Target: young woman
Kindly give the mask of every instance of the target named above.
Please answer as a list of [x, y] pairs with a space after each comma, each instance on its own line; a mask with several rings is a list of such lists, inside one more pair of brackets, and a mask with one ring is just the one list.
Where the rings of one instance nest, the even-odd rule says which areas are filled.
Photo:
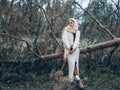
[[76, 81], [77, 79], [78, 84], [79, 82], [79, 87], [83, 88], [83, 85], [79, 76], [79, 55], [80, 51], [79, 47], [80, 37], [80, 31], [78, 29], [78, 25], [77, 21], [73, 18], [70, 18], [68, 21], [68, 26], [67, 26], [63, 29], [62, 36], [62, 40], [65, 48], [64, 52], [64, 56], [65, 60], [67, 57], [68, 63], [69, 75], [68, 75], [70, 82], [73, 82], [75, 78]]

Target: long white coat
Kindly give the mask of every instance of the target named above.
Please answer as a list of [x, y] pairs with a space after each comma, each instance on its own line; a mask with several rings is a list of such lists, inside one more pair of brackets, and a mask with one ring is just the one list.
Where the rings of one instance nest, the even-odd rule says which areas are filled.
[[[74, 77], [73, 73], [74, 73], [75, 62], [77, 62], [77, 66], [76, 64], [78, 72], [78, 77], [79, 75], [79, 66], [78, 68], [79, 64], [79, 55], [80, 51], [79, 47], [80, 39], [80, 33], [79, 29], [76, 33], [75, 40], [73, 43], [73, 38], [74, 38], [73, 34], [70, 32], [66, 30], [69, 28], [65, 27], [63, 30], [62, 35], [62, 39], [65, 49], [68, 48], [70, 48], [71, 45], [73, 45], [73, 47], [75, 50], [75, 52], [71, 54], [70, 53], [67, 57], [68, 61], [69, 73], [68, 78], [69, 76], [70, 81], [73, 81]], [[79, 79], [79, 78], [80, 77], [76, 78]]]

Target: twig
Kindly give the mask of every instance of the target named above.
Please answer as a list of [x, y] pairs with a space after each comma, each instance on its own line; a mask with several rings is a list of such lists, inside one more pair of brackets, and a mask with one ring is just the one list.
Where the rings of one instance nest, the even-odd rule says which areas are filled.
[[29, 51], [30, 47], [29, 43], [25, 40], [24, 40], [12, 35], [3, 33], [0, 33], [0, 35], [8, 36], [9, 37], [17, 39], [17, 40], [25, 42]]
[[37, 47], [38, 50], [40, 55], [42, 56], [42, 53], [39, 47]]
[[100, 26], [102, 28], [111, 35], [111, 36], [114, 40], [116, 38], [110, 31], [110, 30], [105, 27], [99, 20], [94, 17], [96, 16], [91, 15], [91, 13], [84, 9], [82, 7], [79, 3], [75, 2], [74, 3], [76, 4], [84, 11], [94, 19]]
[[[116, 1], [111, 0], [114, 4], [119, 11], [119, 9], [120, 7], [114, 2]], [[118, 1], [118, 3], [119, 3], [119, 2]]]
[[41, 58], [40, 55], [39, 55], [30, 48], [30, 44], [25, 40], [24, 40], [12, 35], [3, 33], [0, 33], [0, 35], [2, 35], [10, 37], [18, 40], [21, 41], [25, 42], [27, 46], [28, 50], [29, 50], [38, 57]]
[[66, 64], [66, 63], [65, 59], [60, 70], [62, 71]]
[[112, 51], [111, 49], [110, 55], [108, 59], [108, 61], [106, 66], [107, 68], [110, 64], [111, 58], [114, 52], [118, 47], [118, 45], [116, 45], [113, 49]]

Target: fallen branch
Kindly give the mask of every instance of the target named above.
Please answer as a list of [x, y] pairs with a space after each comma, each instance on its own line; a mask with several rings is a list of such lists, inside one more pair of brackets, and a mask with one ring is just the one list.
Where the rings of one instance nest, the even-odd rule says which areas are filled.
[[102, 49], [114, 46], [120, 45], [120, 38], [115, 38], [115, 39], [108, 41], [96, 44], [88, 46], [89, 47], [81, 48], [80, 51], [82, 54], [84, 53], [87, 53], [93, 51]]
[[[110, 47], [120, 45], [120, 38], [116, 38], [114, 39], [109, 41], [96, 44], [92, 45], [82, 48], [80, 48], [80, 53], [83, 54], [88, 53], [93, 51], [98, 50], [104, 49]], [[59, 58], [63, 56], [63, 53], [57, 53], [48, 55], [43, 56], [45, 55], [39, 57], [43, 60], [53, 59], [58, 58]]]
[[[80, 48], [80, 52], [81, 54], [88, 53], [93, 51], [102, 49], [114, 46], [116, 46], [120, 45], [120, 38], [116, 38], [114, 39], [109, 41], [96, 44], [92, 45], [82, 48]], [[18, 40], [22, 41], [26, 43], [28, 48], [32, 53], [38, 57], [43, 60], [48, 60], [62, 57], [63, 55], [63, 53], [58, 53], [47, 55], [41, 55], [43, 56], [39, 55], [31, 49], [29, 43], [25, 40], [23, 40], [19, 38], [8, 34], [0, 33], [0, 35], [3, 35], [8, 36], [12, 38], [14, 38]]]

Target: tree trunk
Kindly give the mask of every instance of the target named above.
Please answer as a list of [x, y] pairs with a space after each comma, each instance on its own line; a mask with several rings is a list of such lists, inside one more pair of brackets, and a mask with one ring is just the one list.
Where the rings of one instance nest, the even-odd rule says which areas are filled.
[[[116, 38], [114, 39], [109, 41], [96, 44], [92, 45], [82, 48], [80, 48], [80, 52], [81, 54], [88, 53], [93, 51], [102, 49], [114, 46], [120, 45], [120, 38]], [[63, 53], [57, 53], [48, 55], [43, 56], [45, 55], [41, 56], [39, 57], [43, 60], [46, 60], [58, 58], [63, 56]]]

